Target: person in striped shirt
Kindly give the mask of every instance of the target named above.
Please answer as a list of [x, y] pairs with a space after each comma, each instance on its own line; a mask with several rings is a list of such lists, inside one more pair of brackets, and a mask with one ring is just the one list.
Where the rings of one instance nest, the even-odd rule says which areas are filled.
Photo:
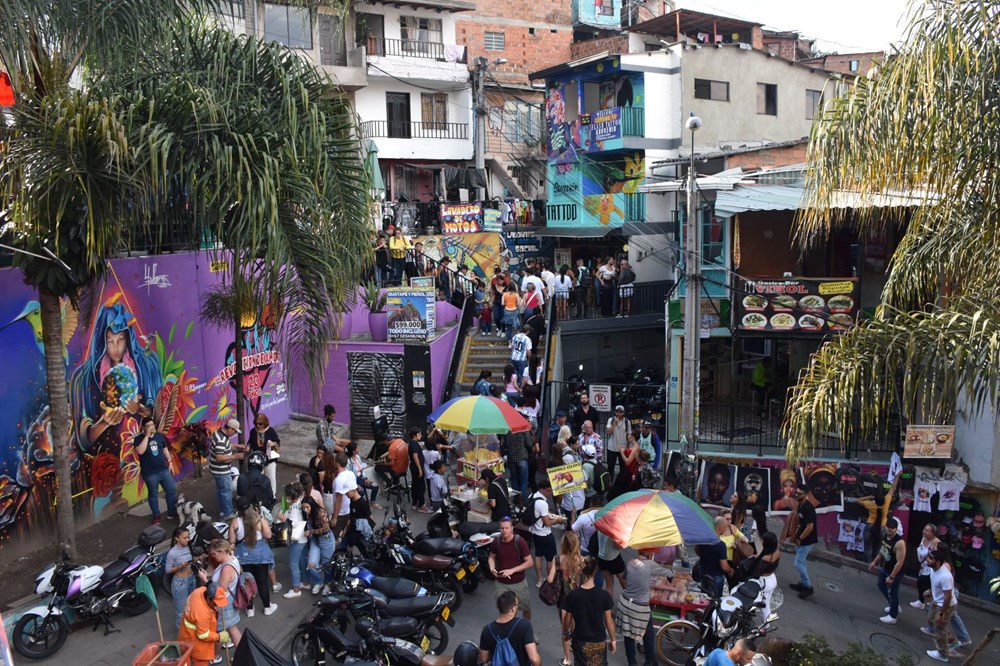
[[230, 440], [233, 435], [240, 433], [240, 422], [235, 419], [230, 419], [212, 435], [209, 456], [209, 470], [213, 476], [216, 486], [220, 517], [226, 518], [234, 515], [232, 482], [230, 468], [230, 462], [242, 460], [245, 454], [241, 451], [234, 451]]

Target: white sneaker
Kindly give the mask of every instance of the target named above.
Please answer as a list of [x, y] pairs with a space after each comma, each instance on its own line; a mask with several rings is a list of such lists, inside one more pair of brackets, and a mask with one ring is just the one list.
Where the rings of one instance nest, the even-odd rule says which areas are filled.
[[919, 610], [923, 610], [925, 607], [924, 603], [918, 600], [916, 600], [908, 604], [912, 607]]
[[272, 592], [276, 593], [281, 591], [282, 589], [282, 585], [279, 581], [272, 586]]
[[884, 624], [897, 624], [897, 619], [892, 617], [892, 616], [887, 614], [887, 615], [880, 617], [879, 620]]
[[322, 590], [322, 586], [318, 584], [312, 586], [311, 591], [312, 595], [319, 595], [321, 588]]
[[301, 592], [294, 587], [283, 594], [283, 598], [289, 599], [301, 597]]
[[927, 650], [926, 653], [929, 657], [937, 661], [947, 663], [949, 660], [947, 656], [943, 655], [937, 650]]
[[272, 602], [268, 607], [264, 609], [264, 615], [269, 616], [273, 614], [278, 608], [277, 604]]
[[[887, 605], [884, 609], [884, 613], [888, 614], [891, 612], [891, 608], [888, 606]], [[902, 607], [900, 607], [900, 612], [902, 609]]]
[[252, 618], [255, 616], [255, 608], [252, 606], [246, 609], [247, 617]]

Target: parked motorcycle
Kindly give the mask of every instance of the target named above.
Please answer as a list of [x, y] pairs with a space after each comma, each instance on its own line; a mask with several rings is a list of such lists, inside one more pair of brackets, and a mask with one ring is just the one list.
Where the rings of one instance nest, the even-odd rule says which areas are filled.
[[354, 663], [365, 662], [382, 665], [418, 666], [423, 662], [425, 654], [417, 645], [401, 639], [384, 636], [378, 630], [374, 622], [364, 619], [355, 624], [359, 639], [351, 639], [330, 619], [326, 603], [328, 597], [316, 603], [318, 610], [305, 622], [300, 624], [291, 644], [291, 658], [294, 666], [318, 666], [330, 663]]
[[[463, 563], [463, 574], [460, 578], [462, 582], [463, 592], [472, 593], [477, 589], [482, 578], [482, 570], [477, 543], [453, 537], [448, 516], [451, 511], [447, 513], [441, 511], [428, 521], [427, 531], [418, 535], [412, 539], [411, 547], [419, 554], [428, 556], [439, 555], [461, 558]], [[446, 510], [449, 504], [460, 504], [449, 499]]]
[[50, 564], [35, 577], [35, 593], [41, 596], [50, 595], [47, 605], [34, 607], [23, 614], [14, 627], [12, 638], [16, 652], [30, 659], [48, 658], [62, 648], [68, 636], [69, 630], [68, 612], [73, 621], [93, 621], [95, 629], [104, 624], [106, 634], [117, 632], [109, 617], [119, 609], [132, 616], [137, 616], [147, 611], [151, 604], [144, 594], [136, 592], [136, 580], [141, 574], [154, 575], [160, 564], [153, 554], [154, 547], [166, 540], [166, 532], [162, 527], [154, 525], [145, 529], [138, 538], [136, 545], [122, 553], [117, 560], [104, 567], [93, 565], [73, 565], [66, 556], [62, 562]]
[[762, 624], [758, 625], [756, 619], [759, 609], [764, 607], [763, 596], [763, 585], [761, 579], [749, 579], [734, 588], [728, 596], [712, 596], [709, 606], [705, 608], [698, 622], [685, 619], [673, 620], [663, 625], [656, 636], [657, 653], [661, 661], [671, 666], [694, 666], [696, 658], [703, 658], [716, 648], [730, 649], [738, 640], [745, 638], [754, 639], [769, 633], [778, 616], [772, 613]]

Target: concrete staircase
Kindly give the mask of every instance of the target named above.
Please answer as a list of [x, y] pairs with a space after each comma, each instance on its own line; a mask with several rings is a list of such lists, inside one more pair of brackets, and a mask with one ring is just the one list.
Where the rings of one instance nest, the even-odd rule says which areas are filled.
[[[509, 362], [510, 352], [507, 340], [494, 335], [485, 335], [477, 329], [470, 331], [466, 339], [457, 380], [460, 385], [460, 391], [452, 397], [468, 395], [482, 370], [487, 369], [491, 370], [493, 374], [492, 382], [497, 385], [502, 385], [503, 368]], [[544, 360], [544, 337], [540, 342], [539, 352]]]

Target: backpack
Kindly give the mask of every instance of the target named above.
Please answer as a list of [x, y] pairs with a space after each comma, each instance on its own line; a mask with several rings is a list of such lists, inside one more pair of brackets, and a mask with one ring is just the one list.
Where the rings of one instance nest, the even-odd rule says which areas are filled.
[[491, 666], [519, 666], [518, 656], [510, 642], [510, 638], [521, 618], [516, 618], [512, 626], [505, 637], [501, 639], [497, 637], [493, 630], [492, 623], [488, 626], [489, 631], [496, 643], [489, 662]]
[[535, 508], [536, 502], [541, 496], [537, 493], [533, 493], [528, 499], [522, 511], [520, 519], [521, 523], [527, 527], [533, 526], [541, 516], [536, 515]]
[[602, 461], [597, 460], [592, 463], [591, 486], [595, 492], [600, 494], [605, 493], [611, 488], [611, 478], [607, 467]]
[[250, 572], [242, 572], [238, 579], [234, 603], [235, 608], [243, 610], [253, 607], [254, 600], [258, 593], [257, 583]]
[[594, 533], [593, 533], [588, 541], [587, 546], [589, 555], [595, 559], [599, 557], [599, 544], [598, 531], [595, 529]]

